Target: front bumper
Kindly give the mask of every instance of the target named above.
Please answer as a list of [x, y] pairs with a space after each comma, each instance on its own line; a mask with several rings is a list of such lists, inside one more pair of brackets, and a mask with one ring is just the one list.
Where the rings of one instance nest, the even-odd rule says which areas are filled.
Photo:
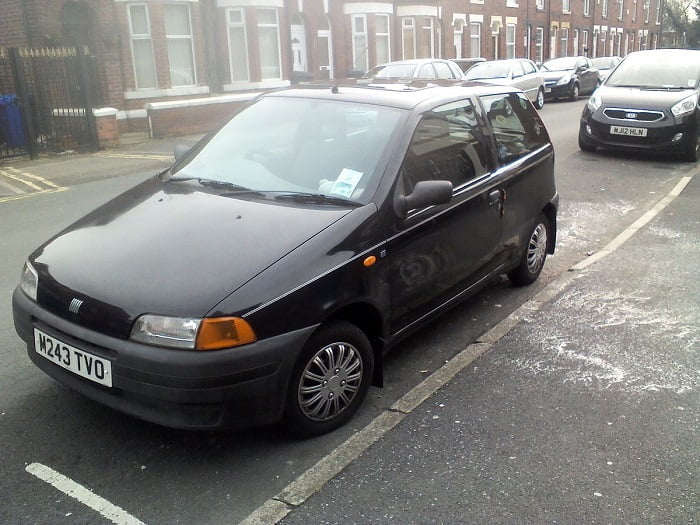
[[[309, 327], [235, 348], [202, 352], [161, 348], [110, 337], [84, 328], [48, 312], [32, 301], [19, 288], [14, 291], [12, 302], [15, 328], [19, 336], [27, 343], [28, 355], [36, 365], [53, 378], [80, 393], [107, 406], [142, 419], [173, 428], [207, 429], [261, 425], [277, 421], [282, 417], [289, 377], [298, 354], [316, 326]], [[78, 376], [52, 363], [34, 351], [34, 326], [66, 343], [110, 361], [112, 366], [113, 387], [109, 388]]]
[[545, 98], [548, 99], [563, 98], [567, 98], [571, 96], [572, 88], [573, 84], [570, 82], [564, 85], [550, 84], [545, 86]]
[[[695, 141], [696, 125], [694, 119], [686, 118], [679, 121], [668, 119], [660, 122], [648, 123], [622, 122], [611, 119], [604, 116], [599, 116], [599, 112], [593, 113], [586, 106], [580, 121], [580, 134], [585, 141], [594, 146], [601, 146], [616, 149], [628, 149], [633, 150], [678, 153], [686, 151], [689, 141]], [[617, 135], [611, 133], [612, 125], [646, 128], [646, 137]], [[678, 133], [682, 135], [678, 139]]]

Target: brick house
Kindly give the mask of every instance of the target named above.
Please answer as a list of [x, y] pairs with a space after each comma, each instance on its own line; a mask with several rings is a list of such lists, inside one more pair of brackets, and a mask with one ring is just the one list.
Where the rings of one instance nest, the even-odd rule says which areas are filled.
[[97, 59], [101, 106], [115, 107], [121, 131], [150, 129], [156, 135], [199, 131], [254, 92], [286, 86], [300, 79], [334, 79], [358, 74], [384, 61], [428, 57], [456, 58], [482, 56], [488, 59], [526, 56], [538, 62], [554, 57], [581, 54], [590, 56], [623, 55], [634, 50], [656, 47], [660, 35], [663, 0], [258, 0], [4, 0], [0, 18], [0, 47], [72, 45], [87, 46]]

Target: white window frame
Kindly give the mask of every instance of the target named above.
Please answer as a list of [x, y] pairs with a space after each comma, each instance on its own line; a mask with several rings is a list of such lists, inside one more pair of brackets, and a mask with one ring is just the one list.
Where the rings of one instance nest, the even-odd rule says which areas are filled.
[[646, 24], [648, 24], [650, 15], [650, 0], [644, 0], [643, 8], [645, 13], [644, 22]]
[[590, 1], [592, 0], [583, 0], [583, 15], [587, 17], [591, 16], [590, 15]]
[[509, 59], [515, 58], [516, 54], [516, 43], [517, 25], [510, 23], [506, 25], [506, 58]]
[[601, 0], [602, 5], [601, 6], [601, 14], [603, 18], [607, 18], [608, 17], [609, 9], [609, 0]]
[[[193, 84], [172, 84], [172, 71], [171, 74], [171, 87], [184, 87], [197, 85], [197, 70], [195, 53], [194, 48], [194, 41], [192, 21], [190, 5], [189, 4], [180, 2], [181, 3], [165, 3], [163, 7], [164, 10], [171, 6], [186, 7], [187, 12], [189, 31], [189, 35], [170, 35], [166, 33], [166, 44], [173, 40], [189, 40], [190, 45], [189, 47], [191, 55], [192, 65], [193, 70], [192, 73]], [[171, 67], [169, 59], [169, 69]]]
[[461, 19], [455, 19], [453, 24], [454, 28], [453, 35], [453, 44], [455, 52], [455, 58], [459, 59], [463, 58], [462, 55], [463, 38], [464, 32], [465, 21]]
[[[580, 54], [585, 54], [584, 50], [586, 50], [589, 46], [589, 31], [587, 30], [583, 30], [581, 34], [582, 53]], [[590, 50], [587, 51], [590, 52]]]
[[[150, 14], [146, 3], [131, 3], [127, 5], [127, 12], [129, 28], [130, 44], [135, 87], [137, 90], [142, 89], [156, 89], [158, 86], [158, 81], [157, 68], [155, 60], [153, 41], [151, 30]], [[133, 44], [134, 40], [148, 40], [150, 43], [151, 57], [151, 63], [153, 67], [154, 76], [153, 81], [153, 85], [149, 86], [140, 86], [137, 71]], [[148, 33], [134, 33], [132, 21], [131, 7], [139, 7], [143, 8], [146, 15], [146, 21], [148, 28]]]
[[[416, 35], [415, 19], [412, 17], [403, 17], [402, 20], [402, 32], [401, 36], [402, 46], [402, 55], [403, 59], [412, 59], [416, 57], [417, 48]], [[411, 33], [413, 45], [412, 53], [410, 57], [406, 55], [406, 38], [405, 38], [407, 31]]]
[[544, 0], [536, 0], [536, 4], [535, 5], [537, 10], [544, 10]]
[[581, 55], [579, 44], [580, 44], [580, 30], [576, 28], [575, 28], [573, 32], [573, 45], [574, 55]]
[[[482, 27], [482, 23], [473, 21], [469, 23], [470, 33], [470, 56], [474, 58], [481, 57], [481, 49]], [[477, 54], [474, 53], [476, 48]]]
[[[352, 70], [365, 71], [369, 68], [369, 55], [368, 50], [369, 44], [367, 28], [367, 14], [353, 14], [351, 17], [352, 53]], [[358, 42], [362, 43], [363, 52], [358, 54]], [[362, 28], [359, 32], [357, 29], [358, 21], [361, 22]], [[364, 59], [364, 63], [361, 63], [360, 59]]]
[[[379, 42], [382, 41], [386, 42], [386, 51], [387, 53], [386, 62], [391, 61], [391, 17], [387, 14], [375, 14], [375, 56], [378, 57], [379, 53]], [[379, 26], [376, 22], [380, 19], [386, 19], [386, 32], [381, 32], [377, 29]], [[378, 64], [380, 61], [377, 57]]]
[[[233, 83], [250, 82], [250, 70], [248, 44], [248, 39], [246, 21], [246, 13], [244, 8], [230, 8], [225, 11], [227, 26], [227, 40], [229, 55], [230, 81]], [[242, 28], [245, 51], [243, 55], [245, 59], [245, 78], [234, 79], [233, 49], [231, 39], [231, 29], [235, 29], [238, 28]], [[241, 22], [231, 22], [231, 12], [238, 12], [241, 16]]]
[[619, 2], [620, 8], [618, 18], [619, 21], [622, 21], [624, 18], [624, 0], [618, 0]]
[[566, 57], [569, 56], [568, 53], [569, 27], [560, 28], [560, 40], [561, 50], [560, 56]]
[[541, 64], [544, 60], [544, 27], [538, 26], [535, 32], [535, 61]]
[[[662, 0], [657, 0], [657, 8], [656, 25], [660, 25], [661, 24], [662, 10]], [[656, 47], [653, 48], [656, 49]]]
[[562, 0], [562, 13], [566, 14], [570, 14], [571, 12], [571, 0]]
[[422, 58], [436, 58], [435, 51], [435, 18], [431, 16], [422, 17], [423, 23], [421, 29], [425, 35], [430, 45], [429, 52], [429, 57], [419, 57]]
[[[279, 19], [279, 13], [277, 8], [258, 7], [256, 10], [256, 23], [258, 42], [258, 51], [260, 59], [260, 77], [262, 82], [282, 80], [283, 71], [282, 73], [281, 45]], [[261, 28], [273, 28], [276, 30], [277, 44], [277, 68], [279, 72], [278, 76], [274, 77], [265, 77], [263, 74], [263, 63], [261, 51], [261, 42], [260, 38]], [[274, 13], [275, 17], [275, 24], [266, 23], [262, 23], [261, 24], [259, 14], [264, 11], [269, 11]]]

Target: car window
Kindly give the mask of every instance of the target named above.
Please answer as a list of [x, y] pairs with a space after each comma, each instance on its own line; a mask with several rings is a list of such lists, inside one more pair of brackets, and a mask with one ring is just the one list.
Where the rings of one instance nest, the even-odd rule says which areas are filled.
[[490, 95], [480, 97], [494, 131], [497, 148], [499, 163], [506, 164], [522, 157], [548, 143], [549, 139], [545, 127], [525, 95], [521, 93], [510, 93], [506, 94]]
[[506, 62], [485, 62], [476, 65], [469, 70], [466, 75], [466, 78], [470, 80], [486, 79], [491, 78], [508, 78], [509, 66]]
[[339, 101], [274, 96], [262, 98], [236, 115], [217, 133], [193, 155], [186, 157], [171, 170], [175, 178], [206, 179], [235, 185], [258, 192], [308, 192], [349, 198], [361, 202], [369, 202], [383, 170], [379, 165], [383, 153], [391, 143], [391, 138], [404, 112], [394, 108]]
[[436, 78], [435, 71], [432, 64], [428, 63], [421, 66], [418, 73], [417, 78], [424, 79], [432, 79]]
[[611, 86], [639, 87], [653, 89], [683, 89], [696, 88], [700, 79], [700, 62], [688, 59], [687, 55], [673, 57], [666, 54], [662, 57], [650, 57], [642, 55], [628, 55], [608, 77], [606, 85]]
[[522, 77], [524, 73], [523, 70], [522, 66], [520, 62], [513, 62], [511, 68], [513, 78], [515, 78]]
[[525, 74], [531, 74], [536, 72], [536, 68], [532, 62], [528, 61], [521, 61], [520, 63], [523, 68]]
[[471, 181], [487, 172], [487, 152], [485, 146], [486, 142], [473, 105], [468, 99], [437, 108], [425, 114], [417, 125], [401, 169], [407, 193], [412, 192], [417, 182], [429, 180], [449, 180], [455, 188]]
[[416, 64], [391, 64], [384, 66], [381, 70], [376, 73], [375, 78], [410, 78], [412, 77], [416, 67]]
[[435, 70], [437, 74], [437, 78], [446, 79], [454, 79], [456, 78], [449, 66], [445, 63], [441, 62], [434, 63]]

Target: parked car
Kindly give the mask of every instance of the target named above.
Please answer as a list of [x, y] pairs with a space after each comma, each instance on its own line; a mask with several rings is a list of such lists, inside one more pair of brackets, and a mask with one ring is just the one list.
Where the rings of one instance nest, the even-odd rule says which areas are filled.
[[263, 424], [281, 420], [291, 430], [302, 435], [320, 434], [341, 425], [357, 410], [371, 383], [381, 383], [383, 353], [421, 326], [504, 272], [517, 286], [535, 282], [555, 244], [558, 196], [555, 188], [553, 147], [541, 118], [521, 91], [500, 86], [402, 88], [335, 87], [301, 87], [261, 95], [191, 149], [179, 151], [175, 165], [110, 201], [56, 235], [29, 255], [13, 298], [14, 323], [32, 361], [48, 375], [92, 399], [139, 418], [174, 427], [201, 428]]
[[398, 61], [377, 65], [366, 73], [363, 78], [375, 80], [395, 80], [399, 79], [406, 80], [414, 79], [427, 80], [437, 79], [454, 80], [461, 80], [463, 76], [462, 70], [453, 62], [449, 60], [437, 59], [418, 59], [414, 60], [406, 60]]
[[600, 82], [598, 71], [589, 58], [581, 56], [557, 58], [544, 62], [541, 68], [545, 79], [545, 98], [552, 99], [567, 98], [571, 100], [577, 100], [579, 95], [592, 93], [596, 89]]
[[601, 83], [603, 82], [614, 68], [621, 60], [621, 57], [617, 56], [604, 56], [592, 59], [594, 66], [598, 71]]
[[694, 162], [698, 160], [698, 142], [700, 134], [700, 111], [698, 107], [700, 70], [700, 50], [660, 49], [635, 52], [626, 56], [589, 100], [582, 113], [579, 132], [579, 147], [585, 151], [594, 151], [599, 147], [679, 153], [687, 161]]
[[470, 68], [479, 63], [485, 62], [487, 60], [482, 57], [474, 57], [470, 58], [462, 58], [448, 59], [450, 60], [458, 65], [465, 74]]
[[508, 59], [483, 62], [472, 67], [465, 75], [465, 80], [484, 81], [504, 85], [512, 85], [523, 90], [534, 104], [537, 109], [541, 109], [544, 105], [545, 93], [545, 85], [543, 73], [538, 70], [534, 63], [527, 59]]

